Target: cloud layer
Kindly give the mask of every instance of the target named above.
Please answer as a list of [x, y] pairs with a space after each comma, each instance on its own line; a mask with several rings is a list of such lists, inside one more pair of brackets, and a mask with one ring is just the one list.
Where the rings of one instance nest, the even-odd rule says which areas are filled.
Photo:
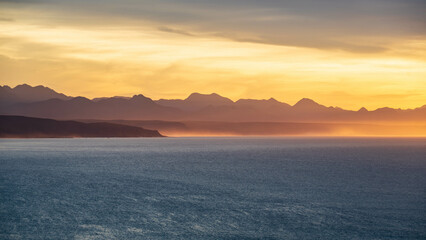
[[[424, 13], [426, 2], [419, 0], [402, 1], [398, 0], [359, 0], [355, 1], [329, 0], [301, 0], [297, 1], [267, 0], [260, 1], [250, 0], [182, 0], [178, 1], [168, 0], [159, 1], [135, 0], [114, 1], [110, 0], [87, 1], [79, 0], [70, 1], [62, 0], [26, 0], [21, 1], [5, 1], [9, 6], [34, 8], [63, 15], [59, 20], [63, 24], [100, 25], [128, 22], [126, 23], [137, 26], [141, 21], [159, 25], [159, 30], [166, 30], [181, 34], [187, 34], [191, 32], [202, 35], [216, 35], [239, 41], [248, 41], [289, 46], [296, 46], [326, 49], [340, 49], [346, 51], [370, 53], [384, 51], [388, 48], [382, 44], [396, 41], [400, 38], [424, 37], [426, 33], [426, 17]], [[47, 24], [53, 24], [47, 19], [37, 19], [41, 22], [45, 20]]]

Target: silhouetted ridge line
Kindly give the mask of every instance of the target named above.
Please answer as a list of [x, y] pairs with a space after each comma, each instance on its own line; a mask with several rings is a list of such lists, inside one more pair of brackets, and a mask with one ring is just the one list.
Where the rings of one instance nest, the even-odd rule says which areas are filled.
[[130, 126], [112, 123], [101, 122], [85, 123], [74, 121], [59, 121], [50, 119], [38, 118], [32, 118], [20, 116], [8, 116], [0, 115], [0, 137], [23, 138], [57, 137], [138, 137], [163, 137], [158, 131], [144, 129], [140, 127]]
[[[114, 119], [133, 120], [197, 121], [259, 122], [380, 122], [409, 121], [426, 122], [426, 107], [424, 106], [413, 109], [395, 109], [387, 107], [377, 109], [372, 111], [362, 108], [357, 111], [347, 110], [337, 107], [328, 107], [320, 104], [309, 98], [303, 98], [292, 106], [284, 102], [280, 102], [273, 98], [260, 100], [254, 99], [240, 99], [235, 102], [230, 99], [215, 93], [209, 94], [193, 93], [184, 99], [166, 99], [154, 100], [141, 94], [129, 98], [125, 97], [98, 98], [91, 100], [84, 97], [73, 98], [57, 93], [53, 90], [42, 86], [32, 87], [24, 84], [13, 88], [2, 86], [0, 90], [0, 114], [50, 118], [57, 119], [101, 119], [110, 120]], [[22, 94], [22, 89], [25, 89], [25, 100]]]

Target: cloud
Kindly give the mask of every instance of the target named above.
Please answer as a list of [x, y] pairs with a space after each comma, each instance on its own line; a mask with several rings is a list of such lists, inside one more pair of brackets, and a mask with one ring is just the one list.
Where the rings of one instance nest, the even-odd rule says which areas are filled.
[[193, 34], [182, 30], [170, 28], [168, 27], [166, 27], [162, 26], [164, 27], [160, 27], [157, 29], [163, 32], [174, 33], [187, 36], [196, 36]]
[[0, 17], [0, 21], [9, 22], [13, 22], [14, 20], [15, 19], [4, 17]]
[[[89, 1], [77, 0], [71, 1], [59, 0], [19, 1], [29, 5], [57, 16], [58, 24], [79, 24], [83, 27], [93, 25], [110, 25], [119, 24], [126, 27], [136, 27], [142, 23], [148, 23], [159, 26], [158, 31], [180, 34], [188, 36], [205, 35], [221, 36], [237, 41], [247, 41], [267, 44], [325, 49], [338, 49], [344, 51], [359, 53], [371, 53], [385, 51], [392, 42], [401, 39], [426, 36], [426, 16], [423, 11], [426, 7], [426, 2], [421, 0], [402, 1], [394, 0], [361, 0], [355, 1], [333, 0], [301, 0], [297, 1], [269, 0], [258, 1], [250, 0], [180, 0], [179, 2], [170, 0], [159, 1], [145, 0], [125, 0], [119, 1], [107, 0]], [[52, 18], [47, 18], [46, 24], [53, 24]]]
[[361, 53], [381, 53], [389, 49], [385, 47], [372, 44], [368, 45], [369, 44], [346, 43], [348, 42], [329, 39], [307, 38], [300, 39], [296, 37], [292, 36], [278, 36], [274, 35], [266, 36], [260, 36], [256, 38], [246, 38], [223, 34], [218, 34], [218, 36], [229, 38], [235, 40], [233, 41], [258, 43], [274, 45], [283, 46], [304, 47], [309, 48], [322, 49], [326, 50], [333, 49], [343, 50], [348, 52]]

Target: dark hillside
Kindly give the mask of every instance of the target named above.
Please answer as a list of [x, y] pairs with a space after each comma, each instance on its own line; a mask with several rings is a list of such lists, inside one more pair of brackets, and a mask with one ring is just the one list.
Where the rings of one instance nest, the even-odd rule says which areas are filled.
[[98, 122], [94, 123], [85, 123], [74, 121], [60, 121], [49, 119], [24, 117], [22, 116], [10, 116], [0, 115], [0, 137], [5, 138], [9, 137], [12, 138], [36, 138], [49, 137], [53, 138], [80, 137], [163, 137], [157, 130], [149, 130], [138, 127], [122, 125], [113, 123]]

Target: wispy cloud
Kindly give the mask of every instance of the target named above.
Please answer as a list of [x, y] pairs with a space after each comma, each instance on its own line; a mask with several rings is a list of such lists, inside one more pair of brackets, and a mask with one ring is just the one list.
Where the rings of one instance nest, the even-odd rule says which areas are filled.
[[[182, 0], [178, 2], [170, 0], [158, 1], [142, 0], [138, 1], [132, 0], [115, 1], [109, 0], [86, 1], [80, 0], [69, 1], [61, 0], [28, 0], [19, 2], [52, 14], [56, 13], [62, 16], [59, 24], [104, 25], [127, 22], [127, 26], [137, 26], [142, 21], [147, 21], [154, 25], [161, 25], [157, 30], [190, 36], [201, 34], [217, 34], [237, 41], [253, 39], [265, 44], [296, 46], [323, 49], [338, 49], [351, 52], [364, 53], [379, 52], [388, 49], [385, 45], [402, 38], [426, 36], [426, 17], [423, 10], [426, 9], [426, 2], [419, 0], [406, 1], [388, 0], [363, 0], [353, 1], [327, 0], [319, 1], [315, 0], [281, 1], [272, 0], [256, 1], [235, 0], [231, 1], [219, 0]], [[47, 20], [45, 24], [51, 24], [50, 19], [43, 17], [40, 21]], [[9, 3], [8, 6], [13, 7], [12, 1], [4, 1]]]
[[0, 21], [9, 22], [11, 22], [15, 20], [11, 18], [1, 17], [0, 16]]
[[159, 30], [163, 32], [174, 33], [187, 36], [195, 36], [195, 35], [186, 31], [181, 30], [167, 27], [163, 26], [162, 27], [158, 27], [158, 31]]

